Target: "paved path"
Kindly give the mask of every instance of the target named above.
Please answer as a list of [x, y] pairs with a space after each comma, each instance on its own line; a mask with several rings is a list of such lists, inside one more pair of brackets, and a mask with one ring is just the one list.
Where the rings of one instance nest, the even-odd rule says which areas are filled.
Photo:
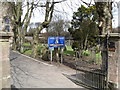
[[36, 61], [33, 59], [17, 53], [12, 51], [11, 50], [10, 54], [11, 70], [12, 78], [11, 80], [13, 85], [17, 88], [84, 88], [82, 87], [77, 85], [67, 78], [65, 75], [70, 75], [75, 74], [75, 71], [72, 69], [63, 65], [53, 65], [45, 63], [40, 61], [41, 62]]

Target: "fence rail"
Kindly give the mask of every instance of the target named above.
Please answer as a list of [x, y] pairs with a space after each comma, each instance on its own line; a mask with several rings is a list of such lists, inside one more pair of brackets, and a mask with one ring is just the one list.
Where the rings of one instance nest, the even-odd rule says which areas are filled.
[[100, 72], [92, 71], [85, 70], [78, 68], [76, 68], [77, 72], [76, 73], [76, 78], [77, 82], [88, 86], [92, 88], [101, 90], [105, 90], [106, 83], [105, 78], [105, 74], [101, 72], [103, 71]]
[[107, 82], [107, 77], [106, 79], [107, 73], [101, 70], [102, 59], [101, 52], [99, 51], [94, 50], [91, 50], [87, 51], [80, 55], [83, 55], [78, 57], [79, 53], [80, 52], [76, 51], [75, 56], [74, 58], [70, 57], [68, 57], [68, 58], [64, 60], [64, 64], [69, 66], [75, 69], [76, 69], [76, 74], [70, 76], [70, 79], [77, 83], [82, 84], [85, 86], [89, 87], [93, 89], [100, 90], [106, 90]]

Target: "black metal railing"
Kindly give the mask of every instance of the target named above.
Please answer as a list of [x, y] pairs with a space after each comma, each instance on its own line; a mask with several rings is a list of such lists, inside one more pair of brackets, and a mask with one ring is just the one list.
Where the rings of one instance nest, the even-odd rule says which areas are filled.
[[[101, 70], [102, 58], [100, 57], [100, 58], [96, 57], [96, 51], [94, 50], [90, 50], [90, 54], [86, 55], [82, 55], [82, 59], [81, 57], [79, 58], [77, 58], [77, 53], [80, 53], [76, 51], [76, 61], [75, 59], [76, 63], [75, 65], [76, 69], [76, 75], [73, 75], [76, 77], [76, 81], [79, 83], [83, 84], [89, 87], [99, 90], [106, 90], [107, 83], [107, 79], [106, 77], [107, 73], [106, 72]], [[100, 55], [100, 54], [99, 52], [99, 57]]]
[[91, 71], [85, 70], [78, 68], [77, 69], [76, 76], [76, 80], [77, 82], [85, 85], [92, 88], [101, 90], [105, 90], [106, 86], [106, 79], [105, 81], [106, 77], [105, 79], [105, 73], [101, 73], [103, 72], [99, 70], [100, 71]]

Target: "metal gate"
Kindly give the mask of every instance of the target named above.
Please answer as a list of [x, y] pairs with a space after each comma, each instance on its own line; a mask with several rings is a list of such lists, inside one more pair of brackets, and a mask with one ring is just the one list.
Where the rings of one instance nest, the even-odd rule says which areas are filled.
[[[104, 39], [104, 42], [100, 43], [104, 45], [104, 48], [97, 50], [93, 48], [88, 50], [88, 51], [83, 52], [81, 56], [77, 56], [79, 55], [79, 53], [77, 50], [75, 53], [75, 60], [74, 60], [70, 63], [74, 63], [70, 65], [75, 69], [76, 69], [76, 74], [72, 75], [69, 78], [75, 82], [75, 83], [80, 84], [81, 84], [90, 88], [100, 90], [106, 90], [108, 87], [108, 74], [107, 76], [108, 72], [108, 49], [107, 51], [108, 40], [107, 35]], [[103, 57], [105, 57], [104, 60], [105, 58], [104, 67], [103, 65]], [[105, 69], [103, 69], [101, 68], [105, 67]]]
[[106, 90], [108, 87], [108, 36], [106, 35], [107, 36], [103, 39], [102, 37], [103, 42], [100, 42], [101, 45], [99, 45], [104, 47], [100, 48], [98, 49], [100, 50], [97, 50], [93, 48], [93, 49], [83, 53], [82, 57], [78, 58], [77, 57], [78, 54], [77, 53], [80, 53], [76, 51], [76, 60], [75, 59], [76, 63], [76, 82], [83, 84], [87, 86], [98, 90], [98, 89], [101, 90]]

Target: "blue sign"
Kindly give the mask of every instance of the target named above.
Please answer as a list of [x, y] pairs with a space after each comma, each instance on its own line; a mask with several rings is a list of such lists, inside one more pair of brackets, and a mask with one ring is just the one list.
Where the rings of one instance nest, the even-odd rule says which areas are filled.
[[48, 47], [65, 47], [65, 38], [63, 37], [49, 37], [48, 40]]

